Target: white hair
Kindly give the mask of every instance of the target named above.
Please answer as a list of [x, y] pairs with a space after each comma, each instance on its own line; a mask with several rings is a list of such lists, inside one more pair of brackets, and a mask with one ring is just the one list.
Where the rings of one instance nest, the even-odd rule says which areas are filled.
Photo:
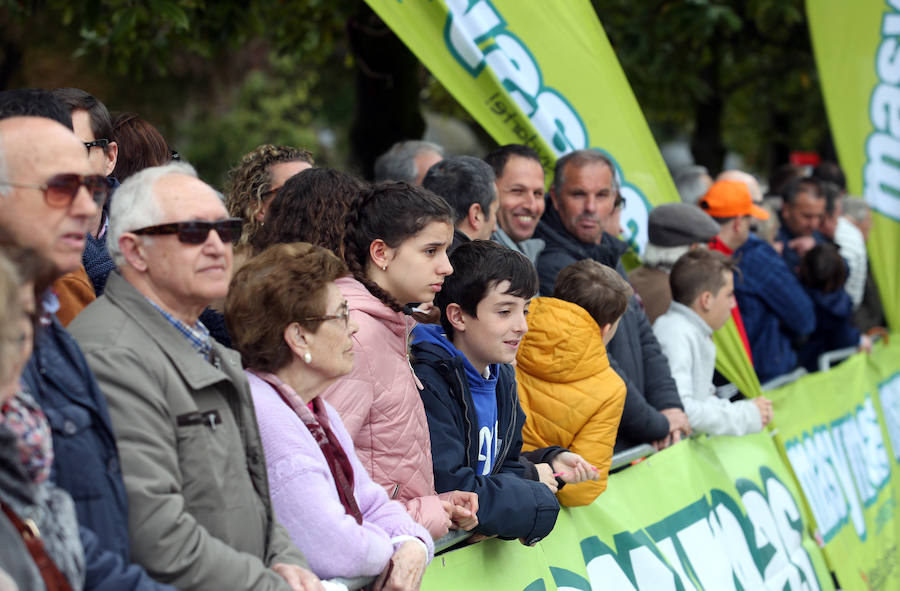
[[844, 215], [852, 219], [858, 223], [864, 222], [869, 212], [869, 207], [864, 199], [856, 197], [848, 197], [843, 200], [843, 209]]
[[119, 246], [119, 238], [126, 232], [161, 223], [163, 215], [154, 188], [159, 179], [172, 175], [182, 175], [198, 178], [195, 170], [189, 163], [171, 162], [164, 165], [144, 169], [126, 179], [115, 192], [111, 202], [109, 216], [109, 227], [106, 240], [109, 253], [118, 268], [126, 262]]
[[677, 260], [691, 249], [691, 245], [668, 247], [664, 247], [648, 242], [643, 253], [643, 259], [645, 266], [653, 268], [658, 268], [669, 271]]

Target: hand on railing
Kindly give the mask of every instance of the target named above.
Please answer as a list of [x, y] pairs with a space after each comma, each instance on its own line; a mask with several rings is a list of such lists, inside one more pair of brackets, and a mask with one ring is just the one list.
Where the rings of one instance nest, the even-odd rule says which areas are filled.
[[419, 589], [427, 562], [427, 553], [420, 542], [410, 540], [402, 544], [394, 553], [385, 568], [376, 580], [373, 586], [373, 591], [415, 591]]
[[751, 399], [756, 406], [760, 414], [763, 428], [773, 419], [773, 408], [771, 400], [761, 396]]
[[557, 454], [552, 461], [553, 475], [554, 479], [558, 477], [568, 484], [575, 484], [589, 480], [597, 480], [600, 476], [597, 468], [588, 463], [582, 456], [573, 452], [568, 451]]
[[451, 528], [454, 529], [470, 530], [477, 526], [478, 522], [477, 516], [478, 506], [478, 500], [477, 493], [462, 491], [453, 491], [442, 496], [445, 510], [451, 521]]

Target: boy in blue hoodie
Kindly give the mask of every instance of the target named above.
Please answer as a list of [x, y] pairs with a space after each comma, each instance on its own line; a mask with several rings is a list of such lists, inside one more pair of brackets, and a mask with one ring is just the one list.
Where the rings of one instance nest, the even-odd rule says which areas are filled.
[[477, 492], [479, 501], [477, 534], [511, 539], [518, 538], [528, 545], [538, 542], [552, 530], [560, 507], [550, 485], [526, 478], [526, 467], [519, 461], [525, 417], [518, 400], [513, 362], [523, 335], [527, 330], [526, 315], [530, 300], [537, 293], [538, 279], [533, 266], [525, 256], [492, 242], [477, 240], [459, 246], [449, 258], [455, 272], [446, 278], [433, 303], [442, 310], [441, 325], [419, 325], [414, 332], [414, 370], [424, 386], [421, 394], [430, 430], [436, 492], [459, 490]]

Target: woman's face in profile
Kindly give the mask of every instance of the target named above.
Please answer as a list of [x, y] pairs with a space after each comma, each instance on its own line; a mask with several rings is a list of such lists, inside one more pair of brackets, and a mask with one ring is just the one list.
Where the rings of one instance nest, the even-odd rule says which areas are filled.
[[332, 282], [326, 286], [325, 307], [324, 316], [331, 317], [322, 322], [310, 340], [309, 349], [312, 359], [309, 365], [310, 369], [317, 371], [326, 379], [338, 378], [350, 372], [353, 368], [354, 353], [352, 335], [358, 331], [358, 325], [350, 318], [348, 306], [336, 284]]

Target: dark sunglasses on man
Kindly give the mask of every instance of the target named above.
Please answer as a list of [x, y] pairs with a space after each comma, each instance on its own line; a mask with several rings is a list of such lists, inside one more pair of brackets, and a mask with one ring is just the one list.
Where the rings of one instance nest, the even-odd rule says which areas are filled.
[[93, 200], [98, 205], [104, 202], [110, 192], [110, 187], [105, 176], [98, 175], [81, 175], [73, 173], [62, 173], [53, 176], [43, 184], [23, 183], [4, 180], [0, 180], [0, 185], [41, 190], [47, 205], [54, 208], [64, 208], [69, 206], [74, 200], [83, 185], [90, 192]]
[[198, 221], [175, 222], [147, 227], [131, 231], [138, 235], [176, 235], [179, 241], [186, 244], [202, 244], [206, 241], [210, 231], [214, 229], [223, 243], [236, 243], [241, 235], [243, 220], [239, 218], [230, 218], [214, 222]]

